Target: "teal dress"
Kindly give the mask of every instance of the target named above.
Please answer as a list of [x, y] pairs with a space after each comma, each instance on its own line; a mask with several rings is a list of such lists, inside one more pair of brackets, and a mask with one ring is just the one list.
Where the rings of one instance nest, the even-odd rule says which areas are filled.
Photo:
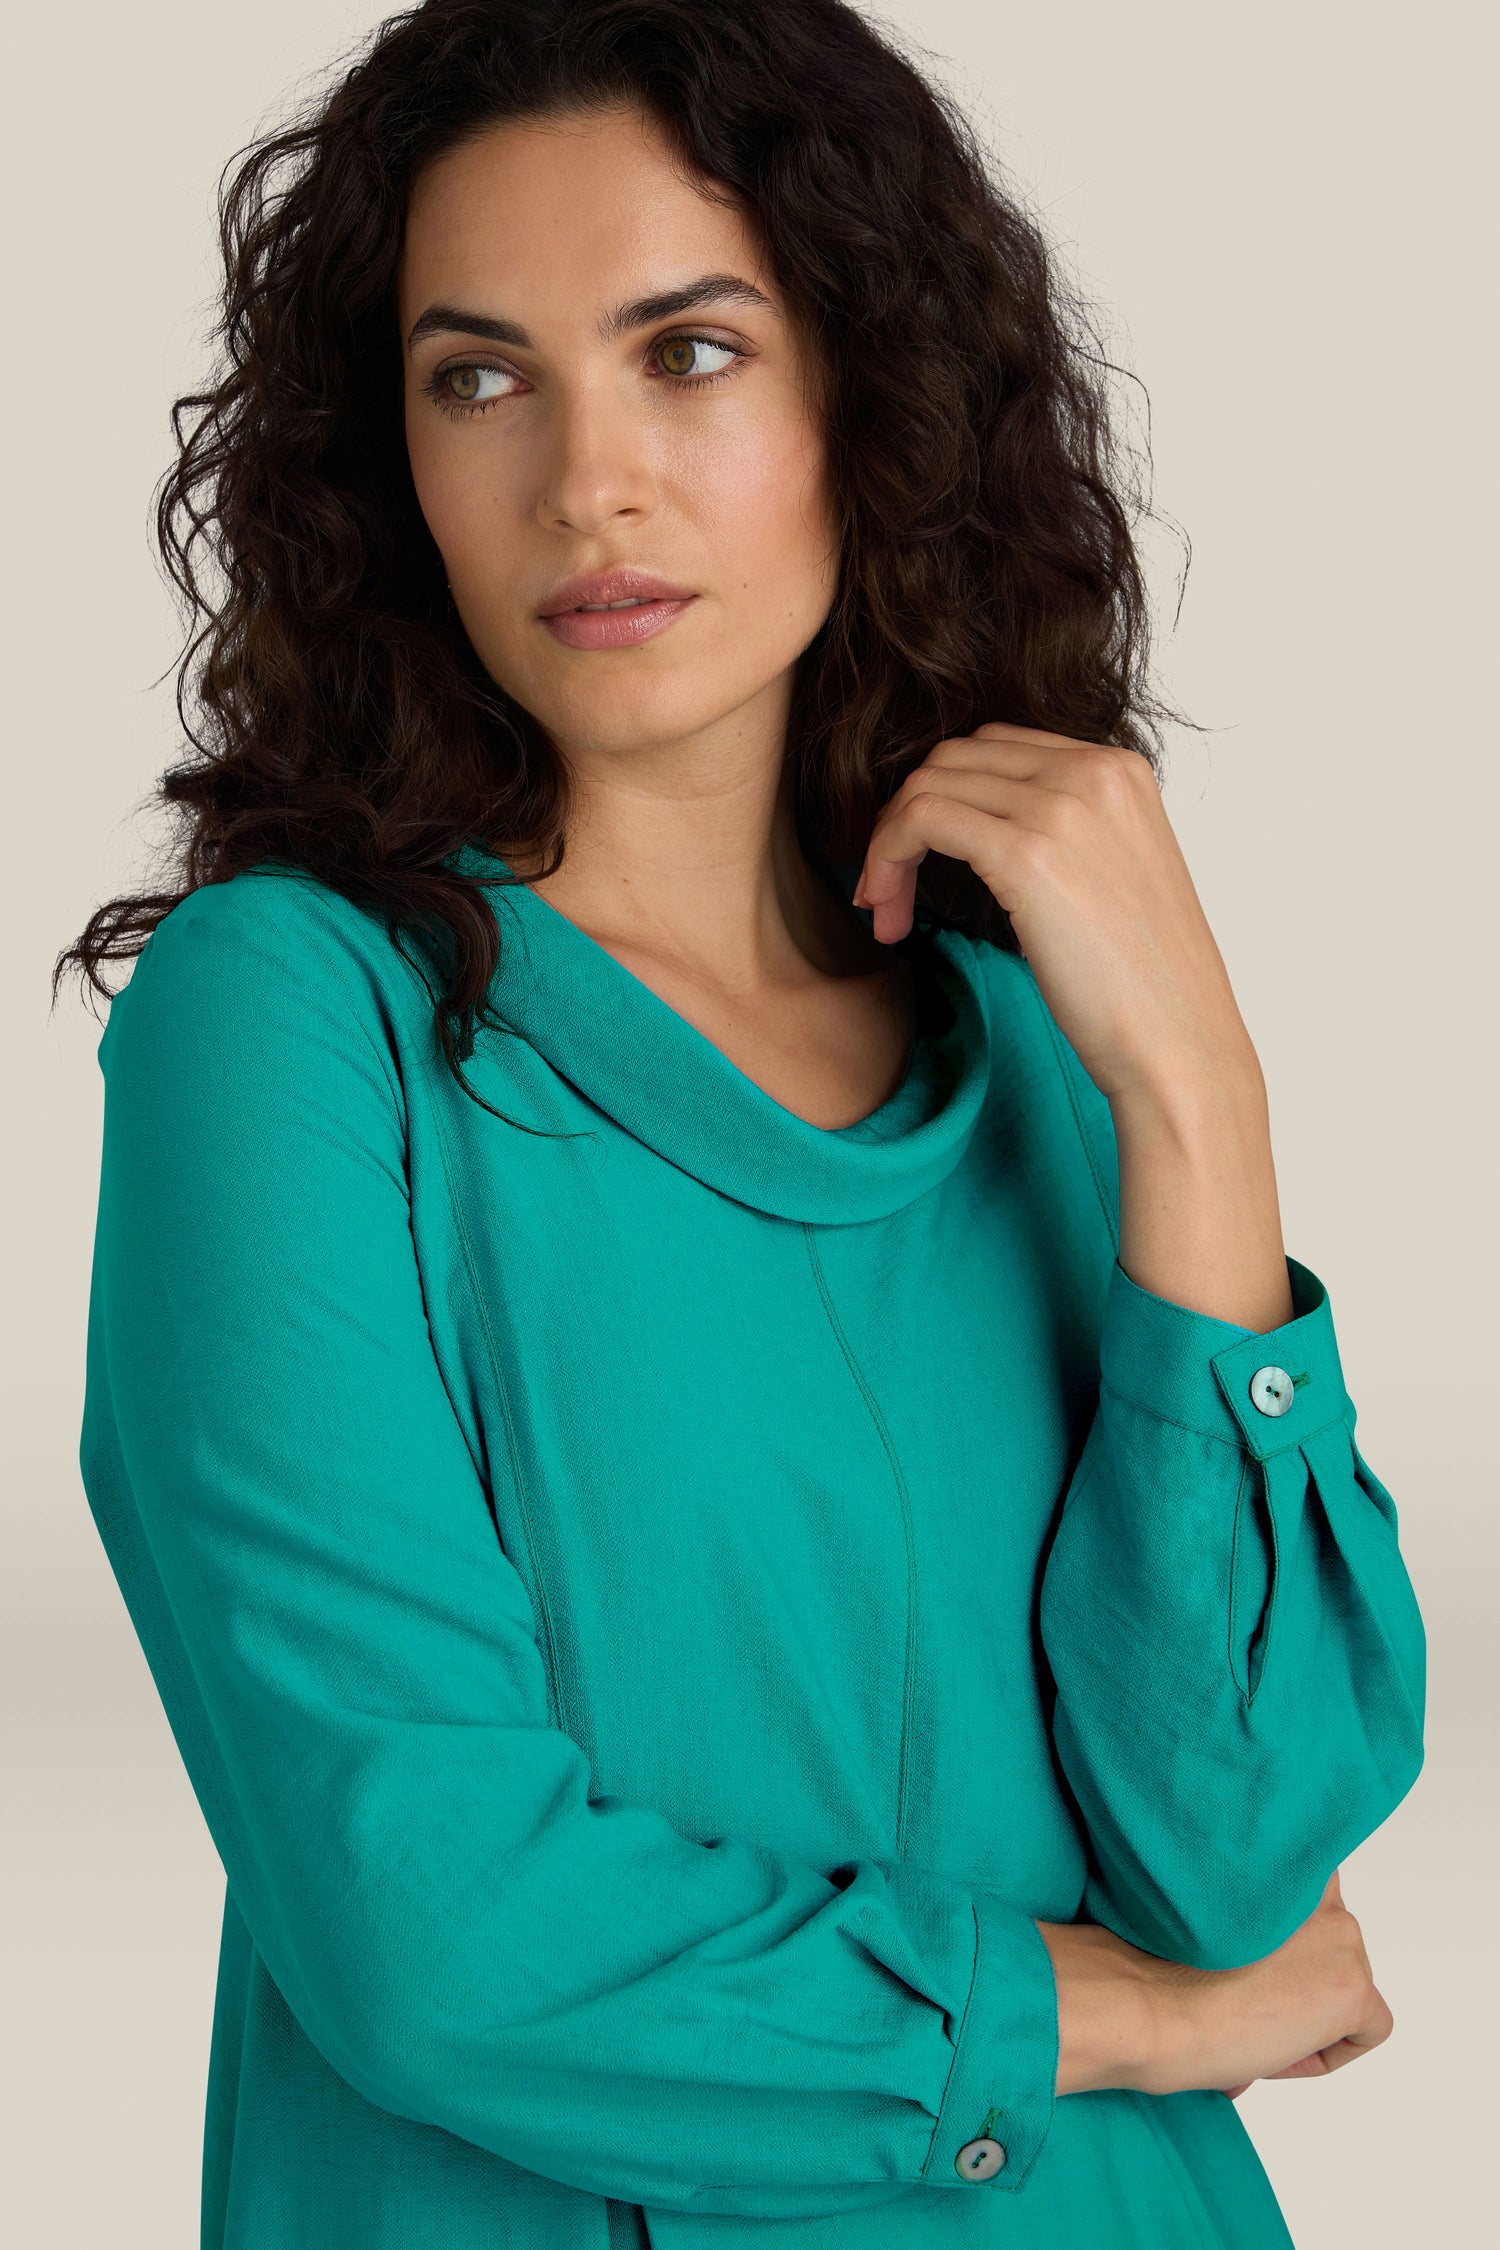
[[[900, 1088], [861, 1123], [824, 1131], [793, 1115], [534, 890], [493, 888], [504, 953], [466, 1097], [442, 1064], [427, 987], [375, 916], [270, 859], [177, 905], [151, 936], [99, 1042], [107, 1092], [80, 1463], [91, 1509], [227, 1877], [205, 2120], [203, 2250], [1270, 2250], [1290, 2239], [1235, 2105], [1220, 2091], [1055, 2093], [1056, 1987], [1035, 1919], [1093, 1919], [1147, 1950], [1211, 1970], [1265, 1956], [1314, 1911], [1333, 1868], [1392, 1811], [1420, 1769], [1424, 1643], [1390, 1495], [1361, 1455], [1323, 1281], [1289, 1257], [1294, 1317], [1260, 1334], [1154, 1295], [1117, 1263], [1118, 1172], [1110, 1112], [1047, 1010], [1024, 959], [922, 922], [911, 942], [921, 1028]], [[462, 863], [493, 880], [505, 865], [465, 846]]]

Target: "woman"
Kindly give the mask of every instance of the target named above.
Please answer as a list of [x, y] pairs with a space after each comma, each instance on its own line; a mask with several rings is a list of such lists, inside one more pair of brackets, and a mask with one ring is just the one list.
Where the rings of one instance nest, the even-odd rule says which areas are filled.
[[[228, 357], [161, 499], [163, 548], [202, 613], [199, 756], [162, 783], [184, 820], [179, 888], [102, 908], [66, 961], [140, 955], [100, 1042], [108, 1092], [81, 1457], [88, 1497], [228, 1876], [206, 2126], [202, 2241], [216, 2250], [788, 2246], [1270, 2246], [1288, 2238], [1231, 2096], [1255, 2078], [1335, 2069], [1390, 2030], [1336, 1867], [1408, 1790], [1420, 1766], [1424, 1644], [1388, 1494], [1359, 1453], [1324, 1284], [1282, 1248], [1262, 1073], [1159, 798], [1139, 574], [1092, 360], [1034, 230], [991, 183], [961, 120], [839, 0], [438, 0], [388, 24], [328, 101], [241, 166], [224, 212]], [[201, 527], [224, 574], [210, 595], [193, 560]]]

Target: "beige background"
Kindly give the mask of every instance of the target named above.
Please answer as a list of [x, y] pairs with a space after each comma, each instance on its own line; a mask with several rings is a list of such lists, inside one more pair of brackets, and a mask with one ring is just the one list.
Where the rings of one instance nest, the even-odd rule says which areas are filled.
[[[1287, 1245], [1328, 1282], [1365, 1453], [1394, 1491], [1431, 1638], [1430, 1760], [1413, 1796], [1347, 1865], [1345, 1883], [1399, 2026], [1386, 2048], [1325, 2083], [1258, 2086], [1242, 2105], [1302, 2250], [1493, 2241], [1496, 1498], [1494, 1468], [1495, 1277], [1495, 383], [1491, 178], [1482, 161], [1495, 60], [1480, 6], [1074, 0], [1069, 8], [900, 0], [886, 20], [916, 24], [1092, 293], [1150, 395], [1158, 504], [1192, 536], [1193, 564], [1175, 633], [1177, 550], [1153, 537], [1164, 686], [1214, 733], [1176, 738], [1167, 798], [1268, 1073]], [[168, 402], [196, 380], [213, 272], [212, 186], [226, 158], [384, 11], [347, 0], [259, 0], [255, 10], [174, 0], [26, 11], [6, 137], [8, 746], [4, 1052], [16, 1065], [1, 1115], [11, 1248], [5, 1334], [7, 1803], [19, 1813], [6, 1909], [8, 2233], [28, 2250], [186, 2250], [197, 2242], [198, 2155], [222, 1876], [85, 1505], [75, 1466], [101, 1103], [95, 1025], [72, 989], [48, 1018], [49, 966], [96, 902], [142, 876], [155, 830], [137, 811], [173, 747], [174, 618], [147, 548], [148, 492], [168, 457]]]

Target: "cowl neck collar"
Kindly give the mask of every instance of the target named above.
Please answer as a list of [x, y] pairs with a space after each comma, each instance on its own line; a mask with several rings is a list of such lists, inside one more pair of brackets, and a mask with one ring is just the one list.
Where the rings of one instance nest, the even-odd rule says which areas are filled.
[[716, 1045], [609, 952], [525, 883], [508, 882], [509, 864], [479, 844], [466, 844], [453, 856], [459, 872], [488, 885], [500, 932], [501, 959], [489, 997], [495, 1012], [588, 1100], [639, 1141], [711, 1188], [765, 1214], [813, 1224], [854, 1223], [888, 1217], [934, 1187], [957, 1166], [972, 1135], [989, 1081], [990, 1047], [987, 994], [974, 947], [963, 934], [921, 922], [906, 943], [916, 985], [919, 1023], [902, 1084], [876, 1111], [847, 1128], [821, 1129], [780, 1104], [737, 1067]]

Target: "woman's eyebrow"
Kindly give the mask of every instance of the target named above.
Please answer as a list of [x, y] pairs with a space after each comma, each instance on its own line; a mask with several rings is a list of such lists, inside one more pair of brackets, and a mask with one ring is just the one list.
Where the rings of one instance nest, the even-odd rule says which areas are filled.
[[[751, 283], [733, 274], [708, 274], [679, 287], [629, 301], [605, 316], [598, 325], [602, 340], [609, 341], [628, 330], [694, 309], [710, 302], [739, 302], [775, 312], [773, 301]], [[522, 348], [531, 348], [532, 339], [527, 331], [515, 322], [439, 302], [426, 309], [414, 323], [407, 340], [408, 352], [424, 336], [439, 333], [463, 333]]]

